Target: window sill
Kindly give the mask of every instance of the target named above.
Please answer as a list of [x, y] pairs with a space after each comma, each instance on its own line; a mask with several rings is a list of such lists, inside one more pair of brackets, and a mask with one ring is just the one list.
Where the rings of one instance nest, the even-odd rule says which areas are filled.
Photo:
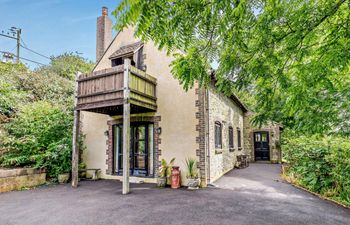
[[229, 148], [229, 152], [234, 152], [236, 150], [233, 148]]
[[215, 154], [222, 154], [223, 150], [221, 149], [215, 149]]
[[240, 147], [239, 146], [238, 151], [241, 151], [242, 149], [242, 147]]

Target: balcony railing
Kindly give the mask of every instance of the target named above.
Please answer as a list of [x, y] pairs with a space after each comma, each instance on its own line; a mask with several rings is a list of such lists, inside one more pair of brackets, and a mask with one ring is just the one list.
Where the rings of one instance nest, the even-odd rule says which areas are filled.
[[124, 86], [124, 71], [128, 71], [129, 81], [128, 87], [130, 91], [130, 103], [131, 113], [153, 112], [157, 110], [156, 97], [156, 89], [157, 79], [132, 66], [125, 67], [123, 64], [118, 66], [94, 72], [89, 74], [82, 74], [77, 81], [78, 82], [77, 99], [77, 104], [76, 109], [81, 110], [89, 111], [111, 115], [121, 115], [122, 113], [125, 87]]

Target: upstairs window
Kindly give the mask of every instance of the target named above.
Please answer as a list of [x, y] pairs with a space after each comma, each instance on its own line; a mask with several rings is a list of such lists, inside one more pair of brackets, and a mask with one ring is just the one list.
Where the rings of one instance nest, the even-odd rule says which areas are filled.
[[237, 128], [237, 141], [238, 149], [241, 149], [242, 148], [241, 141], [241, 132], [240, 128]]
[[234, 150], [234, 139], [233, 134], [234, 136], [233, 127], [230, 126], [228, 130], [229, 140], [229, 150], [232, 151]]
[[122, 65], [123, 63], [123, 59], [121, 58], [115, 58], [117, 59], [113, 59], [111, 60], [112, 64], [112, 67], [119, 66], [117, 65]]
[[127, 58], [130, 59], [132, 67], [133, 66], [135, 66], [135, 61], [134, 61], [132, 56], [128, 56], [130, 57], [122, 57], [116, 58], [111, 60], [112, 64], [112, 67], [118, 66], [124, 64], [124, 60]]
[[222, 125], [221, 123], [217, 121], [216, 123], [215, 121], [215, 148], [220, 148], [221, 150], [222, 146]]

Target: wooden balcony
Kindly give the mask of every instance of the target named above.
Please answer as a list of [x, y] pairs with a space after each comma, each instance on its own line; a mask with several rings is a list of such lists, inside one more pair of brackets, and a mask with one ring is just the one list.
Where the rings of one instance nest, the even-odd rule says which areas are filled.
[[[148, 112], [153, 112], [157, 110], [156, 97], [156, 89], [157, 79], [132, 66], [121, 65], [103, 70], [93, 72], [93, 73], [80, 75], [77, 81], [78, 82], [77, 97], [77, 102], [76, 109], [79, 110], [88, 111], [111, 115], [123, 115], [124, 91], [130, 90], [130, 95], [129, 99], [130, 103], [130, 114]], [[125, 75], [124, 71], [126, 71], [129, 81], [126, 87], [123, 80]]]

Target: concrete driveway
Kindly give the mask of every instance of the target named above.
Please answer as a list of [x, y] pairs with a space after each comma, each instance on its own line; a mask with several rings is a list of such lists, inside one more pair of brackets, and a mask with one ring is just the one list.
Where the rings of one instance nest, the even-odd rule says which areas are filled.
[[219, 187], [192, 191], [184, 189], [175, 190], [167, 189], [159, 189], [152, 185], [146, 184], [132, 185], [132, 194], [125, 196], [121, 196], [121, 182], [104, 180], [95, 182], [91, 181], [81, 182], [79, 189], [72, 189], [68, 184], [0, 194], [0, 225], [11, 225], [19, 224], [32, 225], [75, 225], [146, 224], [223, 224], [241, 225], [255, 224], [259, 225], [266, 224], [315, 224], [319, 225], [323, 224], [340, 225], [350, 224], [350, 211], [334, 204], [320, 199], [280, 181], [278, 174], [279, 170], [279, 165], [252, 164], [248, 169], [234, 170], [228, 173], [216, 183]]

